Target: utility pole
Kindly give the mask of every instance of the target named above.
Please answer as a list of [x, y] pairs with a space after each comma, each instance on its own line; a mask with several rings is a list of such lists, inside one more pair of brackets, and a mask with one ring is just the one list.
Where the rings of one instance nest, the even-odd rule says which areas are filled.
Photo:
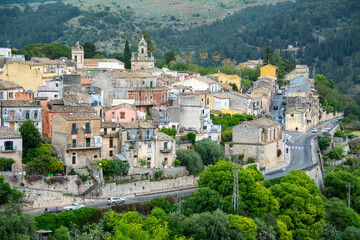
[[233, 191], [232, 202], [232, 206], [237, 215], [239, 215], [239, 204], [240, 198], [238, 180], [238, 155], [235, 155], [234, 158], [234, 178]]
[[351, 188], [354, 188], [354, 186], [350, 184], [350, 181], [347, 186], [346, 184], [346, 188], [348, 188], [348, 208], [350, 208], [350, 200], [351, 192]]

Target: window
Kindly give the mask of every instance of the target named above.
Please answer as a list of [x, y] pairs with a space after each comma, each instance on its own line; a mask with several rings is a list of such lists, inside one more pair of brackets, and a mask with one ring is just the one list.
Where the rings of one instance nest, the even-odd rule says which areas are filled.
[[57, 82], [56, 85], [57, 88], [59, 86]]
[[107, 135], [107, 128], [104, 128], [104, 135]]
[[112, 128], [112, 131], [116, 131], [116, 128]]
[[75, 61], [77, 64], [77, 56], [75, 54]]
[[291, 117], [294, 117], [294, 114], [291, 114]]
[[145, 86], [145, 80], [143, 80], [143, 86]]
[[94, 155], [94, 159], [98, 158], [98, 156], [96, 155]]
[[76, 154], [74, 151], [72, 154], [72, 164], [76, 164]]
[[9, 100], [10, 99], [14, 99], [14, 93], [13, 92], [9, 92], [8, 95]]
[[207, 105], [209, 105], [209, 98], [207, 98]]
[[151, 158], [147, 158], [147, 168], [151, 168]]
[[90, 138], [86, 138], [86, 147], [90, 147]]
[[5, 150], [6, 151], [14, 150], [13, 149], [13, 141], [6, 141], [4, 142]]
[[59, 96], [55, 94], [54, 97], [57, 98]]
[[131, 99], [134, 100], [134, 96], [131, 96]]
[[137, 99], [137, 103], [140, 103], [140, 97], [138, 95]]
[[152, 94], [150, 97], [150, 100], [154, 99], [153, 98]]
[[165, 142], [164, 145], [164, 149], [165, 151], [168, 147], [168, 142]]
[[151, 145], [153, 144], [149, 143], [148, 144], [148, 152], [151, 152]]
[[161, 103], [165, 103], [165, 96], [163, 94], [161, 97]]
[[146, 104], [148, 99], [146, 95], [144, 99], [144, 100]]
[[121, 119], [125, 119], [125, 112], [120, 112], [120, 117]]
[[30, 119], [30, 115], [29, 111], [25, 111], [25, 119], [28, 120]]
[[146, 130], [146, 139], [150, 139], [150, 130]]
[[72, 134], [76, 134], [77, 133], [76, 124], [77, 123], [72, 123]]
[[37, 120], [38, 118], [38, 111], [36, 109], [34, 112], [34, 119]]
[[141, 53], [144, 54], [144, 48], [141, 48]]
[[113, 151], [109, 151], [109, 155], [110, 157], [113, 156]]
[[11, 120], [14, 120], [14, 110], [11, 110], [10, 112], [10, 116]]
[[113, 137], [110, 137], [109, 140], [109, 147], [112, 148], [113, 148]]
[[90, 123], [86, 123], [85, 126], [85, 133], [90, 133], [91, 132], [90, 129]]
[[76, 148], [77, 143], [76, 145], [76, 139], [73, 139], [72, 142], [72, 147], [75, 148]]
[[3, 92], [0, 92], [0, 100], [4, 99], [3, 98]]

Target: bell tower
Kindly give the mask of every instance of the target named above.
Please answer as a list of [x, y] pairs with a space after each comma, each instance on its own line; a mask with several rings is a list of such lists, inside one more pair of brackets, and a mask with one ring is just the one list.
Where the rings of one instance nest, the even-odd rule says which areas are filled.
[[138, 56], [139, 60], [143, 60], [147, 59], [148, 55], [148, 52], [147, 43], [142, 34], [142, 37], [138, 44]]
[[84, 68], [84, 50], [82, 46], [81, 46], [78, 41], [76, 44], [72, 46], [72, 61], [74, 61], [76, 65], [76, 68], [79, 69]]

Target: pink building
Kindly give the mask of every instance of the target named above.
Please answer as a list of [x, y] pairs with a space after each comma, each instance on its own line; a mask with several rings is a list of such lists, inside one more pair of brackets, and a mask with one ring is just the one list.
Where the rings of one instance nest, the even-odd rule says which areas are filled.
[[135, 122], [137, 119], [137, 111], [133, 109], [127, 107], [121, 106], [123, 107], [120, 107], [108, 110], [105, 113], [105, 119], [106, 121], [119, 122]]

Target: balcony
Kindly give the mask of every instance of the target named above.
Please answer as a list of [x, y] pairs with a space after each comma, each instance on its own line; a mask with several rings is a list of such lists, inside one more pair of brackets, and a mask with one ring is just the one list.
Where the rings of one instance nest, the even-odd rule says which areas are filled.
[[160, 151], [162, 153], [170, 153], [172, 150], [172, 148], [161, 148]]
[[13, 152], [17, 151], [17, 147], [16, 146], [12, 147], [8, 147], [2, 146], [1, 145], [0, 152], [6, 153], [7, 152]]
[[86, 129], [85, 128], [84, 133], [89, 134], [91, 133], [91, 129]]
[[102, 147], [102, 143], [101, 145], [99, 144], [92, 143], [90, 144], [80, 144], [80, 145], [78, 144], [74, 145], [72, 144], [68, 145], [68, 149], [73, 150], [80, 149], [78, 150], [83, 149], [95, 149], [100, 148]]
[[126, 141], [131, 141], [144, 140], [142, 141], [149, 140], [155, 140], [155, 136], [153, 135], [148, 135], [144, 137], [140, 135], [141, 136], [129, 136], [128, 134]]
[[71, 134], [78, 134], [78, 130], [76, 129], [72, 129], [71, 132]]

